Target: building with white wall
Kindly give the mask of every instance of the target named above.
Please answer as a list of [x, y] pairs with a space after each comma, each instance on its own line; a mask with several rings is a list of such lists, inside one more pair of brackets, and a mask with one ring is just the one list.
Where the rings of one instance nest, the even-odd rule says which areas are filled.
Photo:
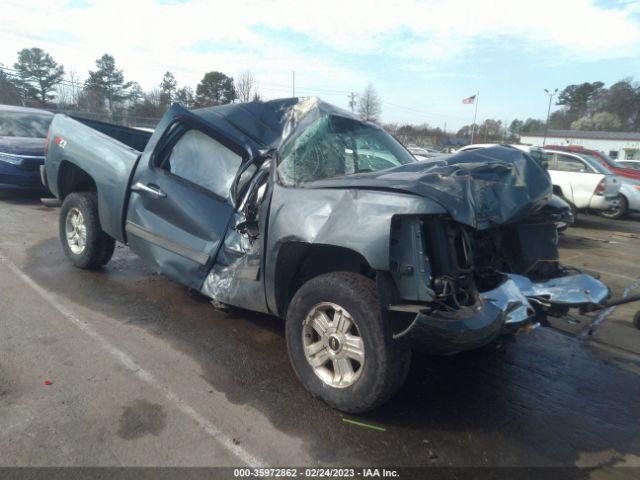
[[[640, 160], [640, 133], [632, 132], [612, 132], [590, 131], [558, 130], [549, 130], [547, 134], [545, 145], [580, 146], [586, 148], [605, 152], [612, 158], [622, 160], [630, 160], [628, 159]], [[522, 134], [520, 141], [523, 144], [538, 146], [543, 146], [544, 132], [536, 132], [532, 133]]]

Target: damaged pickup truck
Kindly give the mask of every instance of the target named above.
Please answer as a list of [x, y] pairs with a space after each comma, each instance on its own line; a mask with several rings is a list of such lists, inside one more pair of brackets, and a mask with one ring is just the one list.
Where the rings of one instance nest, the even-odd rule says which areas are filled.
[[190, 111], [176, 105], [165, 114], [142, 153], [63, 115], [56, 115], [50, 128], [44, 175], [50, 189], [62, 202], [59, 227], [64, 253], [77, 268], [96, 269], [108, 262], [119, 240], [168, 277], [202, 293], [216, 302], [286, 318], [286, 340], [292, 366], [305, 388], [334, 407], [347, 412], [362, 412], [384, 403], [405, 381], [412, 348], [447, 354], [482, 347], [501, 334], [546, 320], [546, 315], [561, 316], [571, 308], [601, 306], [609, 296], [609, 289], [596, 279], [558, 264], [557, 226], [568, 219], [569, 207], [554, 196], [547, 171], [524, 152], [501, 146], [453, 155], [432, 163], [418, 163], [406, 149], [386, 132], [316, 98], [290, 99], [227, 105]]

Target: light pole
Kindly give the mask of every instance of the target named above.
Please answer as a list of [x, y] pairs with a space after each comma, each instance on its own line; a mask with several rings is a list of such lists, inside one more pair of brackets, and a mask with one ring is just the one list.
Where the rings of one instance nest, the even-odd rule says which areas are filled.
[[545, 88], [544, 90], [547, 96], [549, 96], [548, 110], [546, 122], [545, 126], [545, 130], [543, 142], [542, 148], [545, 145], [548, 132], [549, 123], [550, 111], [552, 100], [558, 91], [558, 87], [552, 92]]

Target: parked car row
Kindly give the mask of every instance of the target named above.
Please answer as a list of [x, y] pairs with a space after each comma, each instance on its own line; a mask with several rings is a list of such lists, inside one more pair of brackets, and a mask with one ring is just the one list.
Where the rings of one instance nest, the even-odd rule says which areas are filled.
[[[594, 211], [607, 218], [617, 219], [625, 217], [628, 213], [640, 211], [640, 171], [628, 168], [611, 159], [604, 153], [579, 147], [555, 146], [548, 146], [544, 148], [525, 145], [512, 145], [512, 147], [525, 151], [543, 163], [548, 170], [553, 184], [553, 192], [566, 201], [576, 215], [580, 211]], [[459, 152], [491, 147], [497, 144], [473, 144], [460, 148]]]

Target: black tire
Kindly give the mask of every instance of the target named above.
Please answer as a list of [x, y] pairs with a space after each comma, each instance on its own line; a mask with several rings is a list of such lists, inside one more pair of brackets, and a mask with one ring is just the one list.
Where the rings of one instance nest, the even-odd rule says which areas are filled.
[[[84, 269], [96, 269], [106, 264], [112, 257], [115, 246], [115, 240], [104, 232], [101, 227], [98, 214], [97, 196], [95, 192], [75, 192], [68, 195], [62, 203], [59, 220], [59, 236], [65, 254], [74, 266]], [[83, 216], [86, 229], [86, 243], [83, 251], [79, 254], [72, 251], [66, 233], [66, 221], [70, 210], [76, 208]]]
[[[357, 413], [371, 410], [384, 403], [395, 394], [405, 381], [409, 368], [411, 351], [390, 344], [386, 337], [375, 285], [373, 281], [361, 275], [350, 272], [333, 272], [316, 277], [308, 281], [297, 291], [288, 308], [286, 319], [286, 339], [290, 360], [297, 376], [308, 391], [314, 396], [320, 398], [333, 407], [348, 413]], [[344, 387], [334, 387], [322, 381], [308, 361], [304, 352], [303, 337], [303, 322], [313, 307], [324, 302], [331, 302], [343, 307], [351, 316], [356, 325], [364, 346], [365, 358], [358, 378], [351, 385]]]
[[619, 194], [619, 206], [616, 208], [600, 212], [601, 216], [611, 219], [621, 219], [625, 217], [628, 213], [628, 201], [625, 196]]

